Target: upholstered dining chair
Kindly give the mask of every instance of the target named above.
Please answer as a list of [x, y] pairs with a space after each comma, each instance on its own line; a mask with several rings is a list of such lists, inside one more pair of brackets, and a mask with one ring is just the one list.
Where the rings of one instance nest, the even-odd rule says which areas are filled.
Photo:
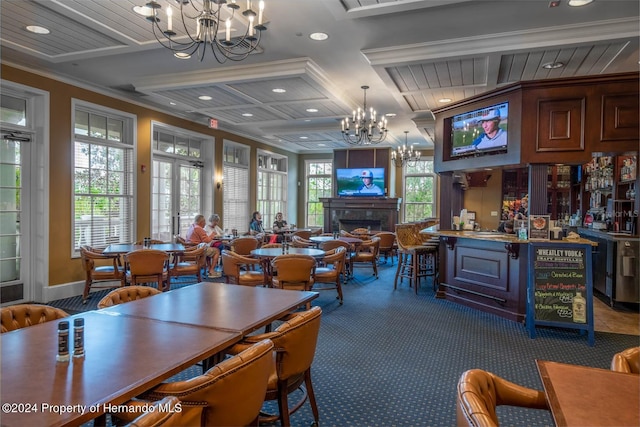
[[619, 372], [629, 373], [640, 374], [640, 347], [633, 347], [625, 350], [621, 352], [615, 354], [612, 359], [611, 366], [611, 370]]
[[496, 412], [496, 407], [502, 405], [516, 406], [537, 409], [549, 409], [544, 392], [528, 388], [515, 384], [486, 371], [478, 369], [474, 369], [464, 372], [457, 383], [457, 426], [490, 427], [496, 427], [500, 425]]
[[292, 247], [303, 248], [314, 248], [318, 245], [316, 243], [312, 241], [296, 235], [292, 235], [291, 240], [291, 245]]
[[150, 401], [154, 401], [171, 396], [177, 397], [182, 404], [182, 413], [181, 426], [257, 426], [257, 420], [267, 392], [268, 383], [274, 369], [274, 343], [268, 339], [263, 339], [246, 346], [235, 355], [217, 364], [201, 375], [187, 380], [163, 383], [144, 393], [137, 400], [127, 401], [127, 413], [118, 413], [118, 419], [126, 418], [129, 411], [133, 411], [136, 406], [148, 405]]
[[[89, 296], [91, 288], [112, 288], [125, 285], [125, 272], [121, 260], [120, 255], [116, 254], [107, 255], [102, 253], [102, 251], [90, 246], [82, 246], [80, 250], [82, 266], [85, 272], [85, 284], [82, 297], [83, 304], [85, 304]], [[94, 283], [104, 283], [95, 287]]]
[[[272, 364], [267, 390], [264, 400], [269, 401], [277, 400], [279, 414], [261, 414], [260, 423], [271, 423], [279, 420], [282, 426], [290, 426], [290, 415], [302, 407], [305, 402], [309, 401], [316, 425], [319, 423], [319, 415], [312, 382], [311, 369], [315, 353], [320, 326], [322, 311], [320, 307], [314, 307], [309, 310], [291, 314], [282, 319], [284, 322], [272, 332], [256, 335], [246, 336], [241, 343], [232, 346], [229, 352], [235, 354], [261, 340], [269, 339], [273, 342], [275, 351], [275, 364]], [[289, 406], [289, 395], [297, 390], [303, 391], [300, 400]]]
[[256, 238], [252, 236], [244, 236], [233, 240], [231, 243], [231, 250], [239, 255], [248, 256], [250, 255], [252, 250], [258, 248], [260, 241]]
[[353, 254], [352, 249], [353, 249], [352, 245], [348, 243], [338, 239], [331, 239], [333, 240], [328, 240], [319, 244], [319, 249], [320, 249], [326, 252], [333, 250], [339, 247], [345, 247], [345, 261], [343, 267], [343, 274], [345, 279], [349, 277], [351, 273], [351, 258]]
[[41, 304], [18, 304], [0, 308], [1, 333], [3, 333], [63, 318], [70, 316], [65, 311], [55, 307]]
[[384, 231], [378, 233], [373, 236], [381, 238], [380, 239], [379, 254], [382, 255], [384, 254], [385, 264], [390, 256], [391, 258], [391, 266], [394, 262], [394, 255], [396, 251], [396, 235], [392, 232]]
[[179, 235], [175, 235], [175, 242], [183, 245], [185, 248], [189, 248], [197, 246], [197, 243], [194, 243], [186, 240], [186, 239]]
[[162, 293], [161, 291], [153, 287], [136, 285], [133, 285], [115, 289], [103, 297], [98, 303], [97, 308], [100, 309], [144, 298]]
[[343, 305], [342, 279], [346, 257], [346, 249], [342, 246], [338, 246], [329, 253], [324, 256], [322, 260], [323, 266], [315, 268], [314, 284], [312, 290], [322, 290], [337, 289], [337, 299], [339, 299], [339, 304]]
[[184, 421], [182, 413], [182, 405], [177, 397], [173, 396], [168, 396], [155, 402], [151, 405], [154, 409], [148, 409], [130, 423], [125, 426], [127, 427], [173, 427], [184, 426]]
[[340, 230], [339, 234], [340, 234], [341, 237], [360, 238], [361, 238], [361, 236], [348, 232], [344, 230]]
[[222, 258], [223, 270], [226, 283], [250, 286], [261, 286], [265, 284], [265, 277], [264, 272], [256, 268], [262, 264], [259, 259], [243, 256], [231, 251], [222, 251]]
[[202, 282], [202, 270], [207, 267], [206, 246], [199, 245], [194, 247], [185, 248], [185, 251], [174, 254], [173, 261], [169, 266], [169, 277], [190, 276], [196, 276], [198, 282]]
[[310, 290], [314, 282], [314, 277], [316, 265], [316, 259], [308, 255], [294, 254], [285, 254], [277, 256], [271, 260], [271, 265], [273, 274], [272, 283], [273, 288], [300, 290]]
[[168, 266], [169, 256], [167, 252], [151, 249], [140, 249], [128, 253], [124, 255], [125, 262], [127, 282], [132, 285], [136, 285], [140, 283], [157, 283], [158, 290], [166, 291], [170, 289], [170, 278], [168, 270]]
[[292, 236], [291, 236], [293, 240], [293, 237], [297, 236], [303, 239], [308, 241], [310, 238], [312, 234], [312, 231], [308, 230], [298, 230], [294, 232], [293, 232]]
[[366, 240], [356, 246], [355, 251], [350, 260], [352, 270], [353, 269], [360, 264], [371, 264], [373, 271], [373, 275], [378, 279], [378, 272], [377, 268], [379, 248], [381, 239], [378, 237], [373, 237], [369, 240]]
[[[164, 241], [155, 239], [150, 239], [149, 244], [161, 244], [165, 243]], [[144, 239], [142, 240], [138, 240], [133, 243], [136, 245], [143, 245], [144, 243]]]

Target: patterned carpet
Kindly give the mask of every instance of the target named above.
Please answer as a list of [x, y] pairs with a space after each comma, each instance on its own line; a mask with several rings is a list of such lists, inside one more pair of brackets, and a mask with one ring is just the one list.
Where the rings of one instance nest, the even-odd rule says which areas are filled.
[[[530, 339], [523, 325], [435, 298], [430, 284], [421, 286], [418, 297], [405, 283], [393, 291], [394, 266], [382, 264], [378, 281], [362, 270], [356, 270], [356, 278], [344, 286], [344, 305], [338, 305], [334, 291], [323, 291], [314, 304], [323, 307], [323, 320], [312, 372], [322, 426], [455, 426], [456, 382], [463, 371], [473, 368], [485, 369], [516, 383], [529, 387], [543, 389], [535, 365], [536, 358], [608, 369], [612, 354], [627, 348], [640, 345], [640, 337], [596, 332], [595, 347], [588, 347], [586, 336], [575, 331], [552, 328], [538, 328], [536, 340]], [[548, 411], [502, 407], [497, 411], [503, 425], [524, 426], [548, 426], [554, 423]], [[291, 418], [294, 426], [309, 426], [314, 419], [307, 403]], [[192, 367], [174, 379], [184, 379], [200, 373], [200, 367]], [[51, 303], [59, 307], [76, 310], [70, 299]], [[78, 299], [80, 309], [88, 309], [100, 299], [95, 297], [84, 308]]]

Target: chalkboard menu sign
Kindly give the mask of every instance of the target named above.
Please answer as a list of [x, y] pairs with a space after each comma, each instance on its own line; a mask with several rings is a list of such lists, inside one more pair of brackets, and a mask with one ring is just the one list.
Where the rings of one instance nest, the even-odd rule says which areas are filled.
[[556, 244], [531, 243], [530, 251], [529, 300], [527, 312], [527, 321], [530, 331], [535, 337], [535, 324], [565, 327], [590, 330], [589, 344], [593, 345], [593, 303], [590, 265], [591, 255], [591, 246], [583, 244]]

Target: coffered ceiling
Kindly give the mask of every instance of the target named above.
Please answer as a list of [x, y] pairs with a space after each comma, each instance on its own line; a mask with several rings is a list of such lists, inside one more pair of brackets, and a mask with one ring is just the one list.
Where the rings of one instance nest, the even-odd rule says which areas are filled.
[[[178, 60], [155, 40], [150, 23], [132, 10], [147, 0], [4, 0], [0, 2], [2, 62], [57, 77], [205, 124], [210, 117], [218, 119], [220, 128], [296, 152], [324, 152], [347, 146], [340, 133], [340, 120], [363, 103], [362, 85], [368, 85], [367, 104], [381, 113], [396, 114], [389, 118], [389, 136], [382, 146], [393, 146], [404, 141], [404, 131], [409, 130], [409, 141], [423, 150], [433, 147], [434, 125], [432, 109], [517, 81], [638, 71], [640, 25], [638, 0], [597, 0], [584, 7], [570, 7], [567, 0], [555, 1], [555, 8], [544, 0], [264, 0], [267, 31], [263, 34], [260, 50], [241, 62], [219, 64], [208, 54], [201, 63], [198, 59]], [[27, 24], [47, 27], [51, 34], [39, 35], [25, 31]], [[324, 41], [310, 40], [309, 33], [324, 32], [330, 37]], [[545, 69], [543, 63], [563, 62], [563, 68]], [[162, 4], [176, 5], [175, 0], [157, 0]], [[211, 101], [199, 100], [200, 95], [210, 95]], [[283, 93], [273, 93], [275, 88], [287, 90]]]

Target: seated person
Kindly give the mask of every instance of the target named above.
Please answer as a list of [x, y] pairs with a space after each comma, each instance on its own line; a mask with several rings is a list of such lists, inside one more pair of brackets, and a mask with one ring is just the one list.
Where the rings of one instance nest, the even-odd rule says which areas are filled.
[[497, 230], [499, 232], [510, 234], [514, 234], [514, 222], [510, 220], [508, 221], [502, 221]]
[[252, 218], [249, 225], [249, 234], [253, 236], [264, 235], [265, 231], [262, 222], [262, 217], [259, 211], [255, 211], [252, 215]]
[[204, 228], [206, 222], [204, 215], [199, 214], [194, 217], [194, 223], [189, 228], [186, 235], [186, 240], [192, 243], [199, 244], [206, 244], [207, 247], [205, 252], [206, 256], [212, 260], [209, 270], [209, 275], [212, 277], [220, 277], [220, 272], [216, 272], [215, 268], [218, 264], [220, 252], [217, 248], [210, 246], [214, 239], [208, 235]]
[[[220, 216], [217, 214], [212, 214], [208, 220], [208, 224], [204, 228], [208, 235], [214, 239], [220, 239], [224, 237], [224, 232], [219, 225], [220, 221]], [[214, 240], [212, 246], [221, 250], [225, 249], [229, 249], [229, 246], [223, 243], [222, 240]]]
[[289, 226], [286, 220], [283, 219], [283, 215], [280, 211], [276, 214], [276, 218], [273, 224], [273, 231], [276, 233], [281, 233], [289, 229]]

